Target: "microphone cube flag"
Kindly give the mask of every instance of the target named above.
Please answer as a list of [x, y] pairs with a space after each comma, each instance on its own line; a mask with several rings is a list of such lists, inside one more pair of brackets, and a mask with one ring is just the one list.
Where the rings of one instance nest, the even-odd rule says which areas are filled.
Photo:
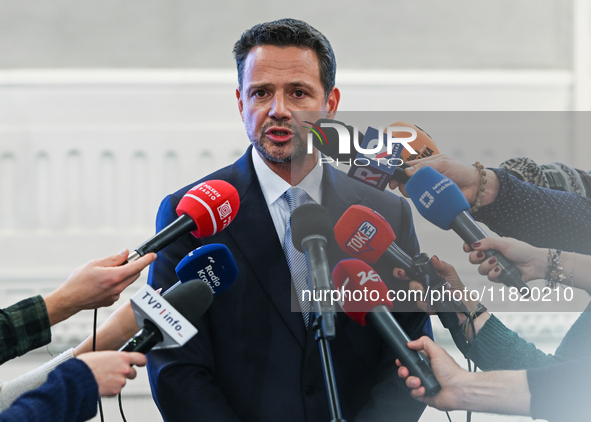
[[368, 207], [360, 205], [354, 205], [349, 207], [339, 220], [335, 226], [335, 237], [340, 247], [353, 258], [359, 258], [365, 261], [373, 264], [380, 258], [396, 237], [390, 225], [380, 214]]
[[367, 313], [378, 306], [384, 306], [392, 310], [393, 304], [388, 298], [388, 289], [380, 277], [374, 269], [366, 263], [358, 259], [347, 259], [339, 262], [335, 267], [332, 273], [335, 286], [339, 293], [339, 303], [343, 310], [348, 316], [359, 324], [363, 326], [367, 324], [366, 317]]
[[459, 215], [462, 211], [467, 211], [470, 207], [459, 187], [454, 182], [431, 167], [425, 166], [417, 171], [406, 184], [406, 191], [421, 215], [429, 221], [444, 230], [449, 230], [451, 224], [455, 217]]
[[240, 201], [238, 193], [234, 187], [226, 181], [220, 180], [210, 180], [201, 183], [193, 187], [184, 195], [176, 209], [178, 215], [187, 214], [195, 222], [197, 229], [191, 233], [198, 238], [211, 236], [224, 229], [233, 221], [239, 209]]

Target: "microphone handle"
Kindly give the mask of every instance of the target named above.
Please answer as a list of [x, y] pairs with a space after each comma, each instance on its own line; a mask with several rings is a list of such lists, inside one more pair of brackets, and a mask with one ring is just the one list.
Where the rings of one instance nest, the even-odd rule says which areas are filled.
[[118, 351], [129, 352], [139, 352], [145, 354], [149, 352], [154, 346], [163, 340], [162, 334], [156, 325], [150, 320], [146, 319], [144, 322], [144, 326], [124, 345]]
[[310, 235], [303, 239], [301, 245], [304, 251], [308, 268], [308, 283], [313, 297], [320, 297], [313, 292], [321, 291], [320, 296], [322, 300], [313, 302], [314, 311], [322, 317], [321, 322], [324, 336], [329, 340], [336, 338], [336, 312], [335, 305], [330, 303], [331, 293], [324, 294], [324, 292], [331, 292], [334, 288], [331, 279], [331, 274], [328, 262], [327, 253], [327, 241], [325, 237], [321, 235]]
[[406, 175], [405, 171], [404, 170], [409, 167], [411, 166], [405, 163], [404, 163], [399, 166], [397, 166], [392, 177], [393, 180], [395, 180], [400, 183], [407, 183], [410, 178], [410, 176]]
[[[516, 287], [520, 294], [527, 298], [530, 294], [529, 288], [522, 278], [522, 275], [518, 268], [499, 251], [490, 249], [484, 252], [487, 259], [495, 257], [501, 269], [499, 280], [504, 284], [511, 287]], [[462, 211], [450, 224], [450, 228], [456, 232], [468, 245], [481, 240], [488, 236], [466, 211]]]
[[186, 214], [183, 214], [162, 230], [156, 234], [137, 248], [135, 250], [140, 257], [151, 252], [158, 252], [185, 234], [198, 229], [192, 218]]
[[400, 326], [396, 320], [385, 306], [380, 305], [371, 312], [367, 313], [366, 318], [378, 332], [381, 336], [394, 352], [402, 364], [409, 369], [410, 374], [417, 377], [421, 380], [421, 384], [425, 389], [425, 394], [430, 397], [436, 394], [441, 388], [434, 374], [429, 361], [422, 353], [408, 348], [407, 343], [411, 341], [407, 334]]

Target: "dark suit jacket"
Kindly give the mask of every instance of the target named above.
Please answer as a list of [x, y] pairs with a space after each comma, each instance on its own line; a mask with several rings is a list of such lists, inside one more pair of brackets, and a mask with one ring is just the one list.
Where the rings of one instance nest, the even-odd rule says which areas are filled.
[[[190, 251], [207, 243], [223, 243], [230, 249], [238, 265], [239, 275], [235, 283], [215, 300], [197, 326], [199, 333], [182, 348], [150, 352], [148, 368], [154, 398], [166, 421], [299, 421], [330, 421], [319, 350], [311, 329], [307, 333], [300, 312], [291, 312], [292, 284], [287, 263], [253, 166], [250, 147], [244, 156], [232, 165], [214, 173], [201, 180], [222, 179], [236, 186], [242, 204], [236, 218], [227, 229], [209, 238], [197, 239], [188, 234], [162, 251], [150, 270], [149, 283], [154, 287], [168, 287], [177, 281], [174, 267]], [[407, 389], [396, 375], [394, 356], [371, 327], [361, 327], [340, 312], [337, 323], [337, 338], [330, 342], [343, 416], [350, 422], [362, 411], [367, 420], [417, 421], [425, 406], [411, 398]], [[391, 223], [401, 247], [411, 254], [419, 252], [409, 207], [405, 200], [392, 194], [379, 192], [347, 177], [344, 173], [326, 166], [323, 179], [323, 202], [335, 223], [351, 204], [362, 204], [374, 208]], [[192, 184], [165, 198], [158, 212], [157, 232], [177, 218], [175, 207]], [[427, 319], [425, 313], [405, 313], [396, 316], [412, 338], [422, 336]], [[347, 256], [335, 245], [328, 250], [331, 268]], [[386, 279], [391, 278], [392, 268], [375, 268]]]

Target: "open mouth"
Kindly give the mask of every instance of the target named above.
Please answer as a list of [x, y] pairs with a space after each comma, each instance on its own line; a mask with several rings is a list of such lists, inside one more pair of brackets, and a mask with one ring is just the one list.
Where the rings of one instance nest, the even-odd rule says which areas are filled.
[[271, 127], [265, 132], [268, 138], [275, 142], [285, 142], [290, 140], [292, 135], [291, 130], [287, 128], [277, 127]]

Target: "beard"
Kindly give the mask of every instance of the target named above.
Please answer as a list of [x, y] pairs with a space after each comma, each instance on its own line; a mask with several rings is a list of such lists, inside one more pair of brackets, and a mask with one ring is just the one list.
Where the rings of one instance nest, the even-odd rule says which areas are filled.
[[[246, 128], [249, 139], [253, 146], [263, 158], [271, 162], [288, 164], [306, 155], [307, 149], [306, 143], [303, 138], [298, 124], [293, 126], [285, 120], [276, 122], [270, 122], [263, 125], [260, 130], [260, 133], [256, 133], [254, 128]], [[285, 128], [291, 130], [291, 140], [286, 143], [276, 143], [266, 136], [266, 130], [273, 126]]]

